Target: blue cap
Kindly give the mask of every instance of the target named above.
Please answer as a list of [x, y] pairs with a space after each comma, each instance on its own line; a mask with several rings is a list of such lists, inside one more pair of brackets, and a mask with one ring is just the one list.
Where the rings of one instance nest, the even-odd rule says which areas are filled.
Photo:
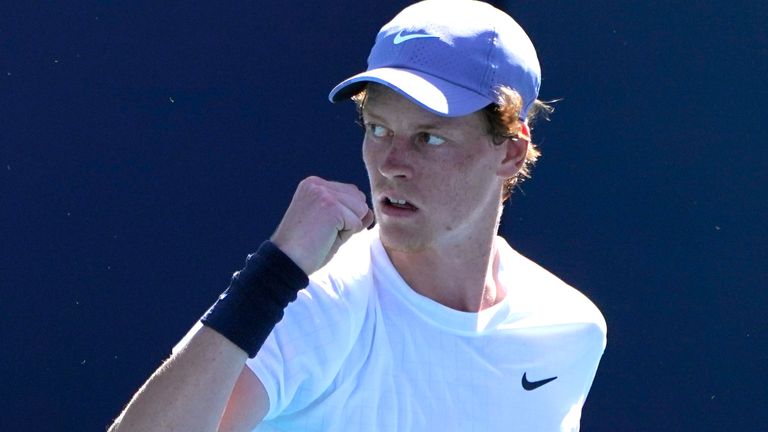
[[367, 70], [340, 83], [330, 93], [329, 98], [333, 103], [346, 99], [361, 91], [367, 82], [376, 82], [391, 88], [427, 110], [439, 115], [452, 117], [467, 115], [497, 101], [499, 86], [506, 86], [516, 90], [523, 99], [523, 108], [520, 115], [522, 120], [538, 96], [541, 78], [540, 67], [534, 46], [522, 28], [506, 13], [486, 3], [472, 0], [425, 0], [406, 8], [380, 30], [369, 56]]

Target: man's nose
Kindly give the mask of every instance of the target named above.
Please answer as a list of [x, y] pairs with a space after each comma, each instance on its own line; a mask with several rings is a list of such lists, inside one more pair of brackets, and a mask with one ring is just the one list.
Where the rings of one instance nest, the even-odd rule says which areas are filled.
[[395, 135], [391, 139], [388, 147], [380, 165], [379, 170], [382, 175], [389, 178], [410, 178], [413, 173], [412, 161], [410, 156], [411, 148], [411, 143], [405, 138]]

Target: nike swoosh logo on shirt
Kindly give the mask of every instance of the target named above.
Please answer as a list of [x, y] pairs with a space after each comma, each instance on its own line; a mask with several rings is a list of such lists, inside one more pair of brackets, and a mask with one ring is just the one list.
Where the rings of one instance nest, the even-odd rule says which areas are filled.
[[440, 38], [436, 35], [426, 34], [413, 34], [403, 35], [404, 30], [401, 30], [395, 37], [393, 43], [397, 45], [409, 40], [413, 39], [422, 38]]
[[557, 376], [549, 378], [536, 381], [528, 381], [527, 377], [527, 373], [524, 373], [522, 380], [522, 386], [525, 390], [530, 391], [534, 390], [548, 383], [557, 379]]

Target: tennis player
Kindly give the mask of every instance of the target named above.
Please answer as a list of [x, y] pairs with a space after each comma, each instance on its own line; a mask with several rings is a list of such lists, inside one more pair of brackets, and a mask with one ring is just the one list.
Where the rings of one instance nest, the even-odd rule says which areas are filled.
[[111, 431], [552, 431], [578, 431], [581, 412], [606, 344], [606, 324], [600, 312], [586, 297], [511, 248], [497, 233], [504, 202], [538, 156], [529, 128], [531, 118], [543, 105], [538, 100], [540, 69], [535, 49], [524, 31], [510, 16], [485, 3], [469, 0], [427, 0], [407, 7], [380, 30], [369, 57], [367, 70], [340, 83], [330, 92], [331, 101], [354, 100], [366, 131], [361, 148], [370, 183], [371, 208], [359, 188], [311, 176], [300, 183], [280, 225], [235, 274], [229, 287], [175, 348], [171, 357], [150, 377], [111, 426]]

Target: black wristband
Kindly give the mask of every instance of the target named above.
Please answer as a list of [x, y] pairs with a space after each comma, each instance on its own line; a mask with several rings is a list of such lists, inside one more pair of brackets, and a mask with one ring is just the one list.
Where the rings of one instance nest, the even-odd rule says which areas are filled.
[[270, 241], [265, 241], [254, 254], [248, 256], [245, 267], [233, 275], [230, 285], [217, 301], [200, 319], [203, 324], [217, 331], [245, 351], [249, 357], [254, 357], [274, 327], [282, 318], [285, 307], [296, 298], [299, 290], [307, 286], [309, 277], [292, 260]]

